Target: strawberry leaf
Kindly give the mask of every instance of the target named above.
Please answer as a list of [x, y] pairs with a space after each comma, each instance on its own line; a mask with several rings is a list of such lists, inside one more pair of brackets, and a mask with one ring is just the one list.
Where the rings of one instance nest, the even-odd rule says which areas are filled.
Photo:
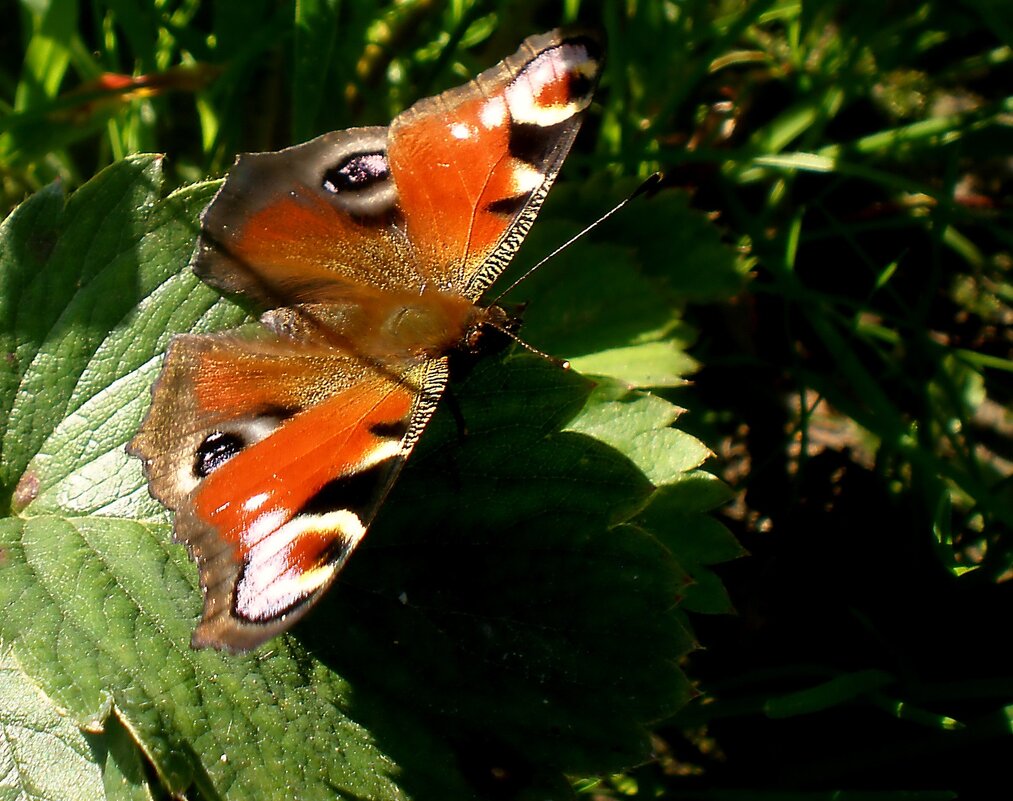
[[19, 666], [9, 651], [0, 646], [0, 799], [38, 799], [42, 801], [88, 801], [101, 797], [103, 784], [101, 768], [85, 736]]
[[[656, 397], [628, 392], [629, 382], [591, 382], [520, 350], [484, 360], [457, 378], [364, 543], [323, 603], [293, 631], [250, 654], [234, 656], [188, 648], [202, 604], [195, 568], [171, 538], [169, 516], [148, 497], [139, 464], [122, 451], [145, 413], [162, 352], [174, 331], [219, 330], [243, 320], [243, 311], [220, 299], [186, 270], [200, 212], [215, 184], [199, 184], [162, 197], [159, 160], [139, 156], [112, 166], [66, 201], [55, 188], [36, 195], [14, 212], [0, 231], [0, 342], [12, 370], [2, 372], [3, 442], [2, 485], [11, 515], [0, 520], [0, 638], [21, 671], [90, 736], [107, 797], [143, 798], [164, 791], [230, 798], [485, 798], [513, 790], [567, 797], [566, 774], [610, 771], [642, 760], [648, 752], [647, 724], [672, 714], [692, 693], [676, 662], [694, 645], [674, 604], [692, 583], [692, 570], [714, 558], [702, 528], [690, 569], [666, 537], [667, 521], [650, 513], [660, 492], [698, 473], [707, 449], [671, 427], [678, 410]], [[626, 298], [612, 329], [633, 342], [641, 281], [633, 272], [610, 279]], [[610, 340], [569, 331], [574, 352], [593, 357]], [[686, 514], [699, 515], [721, 499], [714, 496]], [[646, 339], [672, 342], [654, 330]]]

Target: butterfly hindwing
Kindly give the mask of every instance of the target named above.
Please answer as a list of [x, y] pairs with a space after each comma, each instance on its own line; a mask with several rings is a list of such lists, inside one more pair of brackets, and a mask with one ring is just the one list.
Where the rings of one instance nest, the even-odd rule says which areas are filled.
[[361, 128], [334, 132], [280, 152], [242, 155], [205, 213], [192, 267], [205, 283], [245, 297], [265, 310], [259, 332], [177, 337], [169, 348], [148, 415], [128, 449], [143, 460], [151, 494], [176, 513], [175, 534], [197, 562], [205, 601], [192, 645], [241, 650], [252, 648], [292, 625], [332, 582], [368, 528], [434, 409], [447, 380], [447, 353], [458, 347], [472, 348], [483, 326], [500, 327], [506, 312], [474, 305], [484, 289], [504, 269], [532, 222], [573, 141], [601, 69], [601, 47], [593, 34], [555, 32], [526, 39], [518, 52], [464, 86], [416, 103], [385, 128]]
[[[184, 336], [173, 341], [161, 378], [154, 388], [153, 412], [131, 444], [131, 452], [143, 459], [152, 494], [176, 512], [176, 539], [186, 544], [199, 569], [205, 600], [203, 619], [194, 636], [194, 646], [214, 645], [240, 651], [253, 647], [293, 623], [329, 583], [365, 533], [385, 495], [433, 411], [446, 381], [446, 359], [430, 360], [395, 376], [368, 369], [339, 352], [263, 338], [249, 341], [227, 336]], [[163, 424], [160, 416], [188, 423], [179, 425]]]

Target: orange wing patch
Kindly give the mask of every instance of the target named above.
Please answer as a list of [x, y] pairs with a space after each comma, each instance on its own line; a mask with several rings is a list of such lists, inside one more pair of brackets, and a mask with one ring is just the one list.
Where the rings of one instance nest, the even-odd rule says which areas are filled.
[[[454, 289], [474, 298], [496, 276], [527, 231], [575, 136], [581, 113], [589, 104], [600, 67], [600, 48], [590, 35], [564, 40], [549, 36], [532, 38], [517, 54], [477, 78], [472, 84], [420, 102], [400, 115], [391, 125], [388, 149], [389, 165], [397, 185], [399, 207], [406, 221], [409, 238], [420, 256], [419, 270], [444, 289]], [[473, 291], [472, 280], [507, 238], [511, 238], [510, 252]]]
[[209, 475], [195, 493], [195, 510], [199, 519], [214, 527], [222, 539], [235, 547], [237, 556], [244, 558], [280, 528], [291, 521], [327, 483], [365, 470], [399, 454], [401, 437], [381, 436], [374, 432], [405, 431], [415, 395], [405, 387], [381, 388], [375, 380], [363, 382], [284, 422], [256, 447], [243, 450]]
[[424, 117], [407, 124], [398, 120], [389, 147], [388, 155], [398, 188], [400, 207], [404, 209], [410, 238], [419, 251], [422, 263], [436, 267], [462, 264], [467, 259], [480, 258], [492, 248], [510, 224], [510, 217], [482, 212], [491, 202], [525, 193], [515, 180], [518, 167], [508, 154], [509, 121], [502, 98], [487, 99], [480, 97], [462, 104], [449, 113]]
[[[322, 198], [305, 187], [299, 187], [277, 202], [258, 210], [245, 222], [234, 242], [234, 252], [237, 257], [260, 268], [309, 281], [315, 280], [322, 286], [340, 279], [332, 265], [340, 265], [342, 254], [354, 249], [358, 260], [372, 255], [375, 233], [340, 214]], [[377, 255], [377, 265], [383, 263]]]

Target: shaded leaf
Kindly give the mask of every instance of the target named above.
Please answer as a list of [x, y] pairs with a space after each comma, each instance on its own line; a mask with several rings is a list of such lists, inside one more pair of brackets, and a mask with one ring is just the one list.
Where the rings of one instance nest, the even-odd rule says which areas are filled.
[[654, 533], [687, 572], [692, 580], [684, 590], [682, 608], [699, 613], [729, 613], [735, 610], [722, 583], [709, 568], [713, 565], [732, 560], [746, 555], [746, 551], [722, 524], [702, 511], [709, 511], [716, 503], [707, 497], [726, 499], [727, 487], [703, 471], [693, 471], [675, 483], [663, 487], [653, 496], [649, 505], [638, 517], [638, 522]]
[[[627, 207], [597, 228], [590, 236], [593, 242], [628, 248], [642, 274], [660, 280], [670, 300], [677, 304], [723, 300], [742, 290], [749, 264], [721, 241], [720, 229], [714, 226], [705, 215], [689, 206], [689, 197], [685, 192], [665, 190], [651, 195], [639, 196]], [[616, 179], [606, 174], [601, 174], [579, 185], [563, 185], [554, 189], [547, 202], [547, 208], [565, 210], [565, 216], [582, 227], [594, 221], [613, 204], [630, 195], [638, 186], [638, 180], [629, 178]], [[658, 295], [658, 285], [654, 285], [652, 295]]]
[[769, 717], [782, 718], [817, 712], [874, 692], [894, 683], [896, 679], [889, 673], [879, 670], [864, 670], [835, 677], [817, 686], [767, 700], [763, 708]]
[[130, 733], [116, 716], [110, 716], [105, 721], [102, 743], [106, 750], [102, 779], [108, 801], [154, 801], [156, 796], [146, 774], [145, 768], [146, 760], [142, 751]]
[[293, 106], [292, 139], [296, 142], [305, 141], [319, 134], [318, 121], [319, 114], [327, 99], [327, 82], [338, 29], [336, 18], [339, 5], [338, 0], [301, 0], [295, 7], [295, 22], [293, 48]]

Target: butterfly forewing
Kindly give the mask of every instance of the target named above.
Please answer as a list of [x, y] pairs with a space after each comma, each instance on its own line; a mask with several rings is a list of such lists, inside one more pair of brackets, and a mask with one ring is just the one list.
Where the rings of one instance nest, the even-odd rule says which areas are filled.
[[599, 41], [591, 34], [554, 32], [528, 38], [517, 53], [462, 87], [419, 102], [385, 127], [341, 130], [278, 153], [241, 156], [204, 216], [192, 268], [209, 285], [245, 296], [266, 310], [260, 335], [183, 336], [174, 340], [153, 393], [152, 408], [128, 450], [143, 459], [150, 492], [176, 513], [175, 532], [197, 562], [206, 604], [192, 644], [237, 650], [249, 649], [291, 626], [327, 588], [362, 538], [435, 407], [447, 379], [447, 353], [472, 338], [486, 313], [474, 305], [483, 289], [499, 275], [523, 238], [573, 141], [601, 69]]
[[527, 39], [518, 52], [464, 86], [416, 103], [392, 122], [388, 157], [398, 185], [399, 203], [410, 238], [431, 280], [475, 299], [501, 273], [533, 221], [579, 129], [582, 112], [588, 107], [601, 65], [601, 49], [597, 38], [587, 33], [562, 34], [555, 32]]
[[303, 144], [274, 153], [243, 154], [230, 171], [228, 179], [202, 218], [202, 232], [192, 267], [204, 281], [224, 291], [245, 295], [265, 308], [307, 301], [335, 302], [347, 298], [353, 304], [378, 292], [421, 287], [424, 282], [402, 227], [397, 225], [396, 190], [386, 163], [388, 128], [361, 128], [329, 133]]

